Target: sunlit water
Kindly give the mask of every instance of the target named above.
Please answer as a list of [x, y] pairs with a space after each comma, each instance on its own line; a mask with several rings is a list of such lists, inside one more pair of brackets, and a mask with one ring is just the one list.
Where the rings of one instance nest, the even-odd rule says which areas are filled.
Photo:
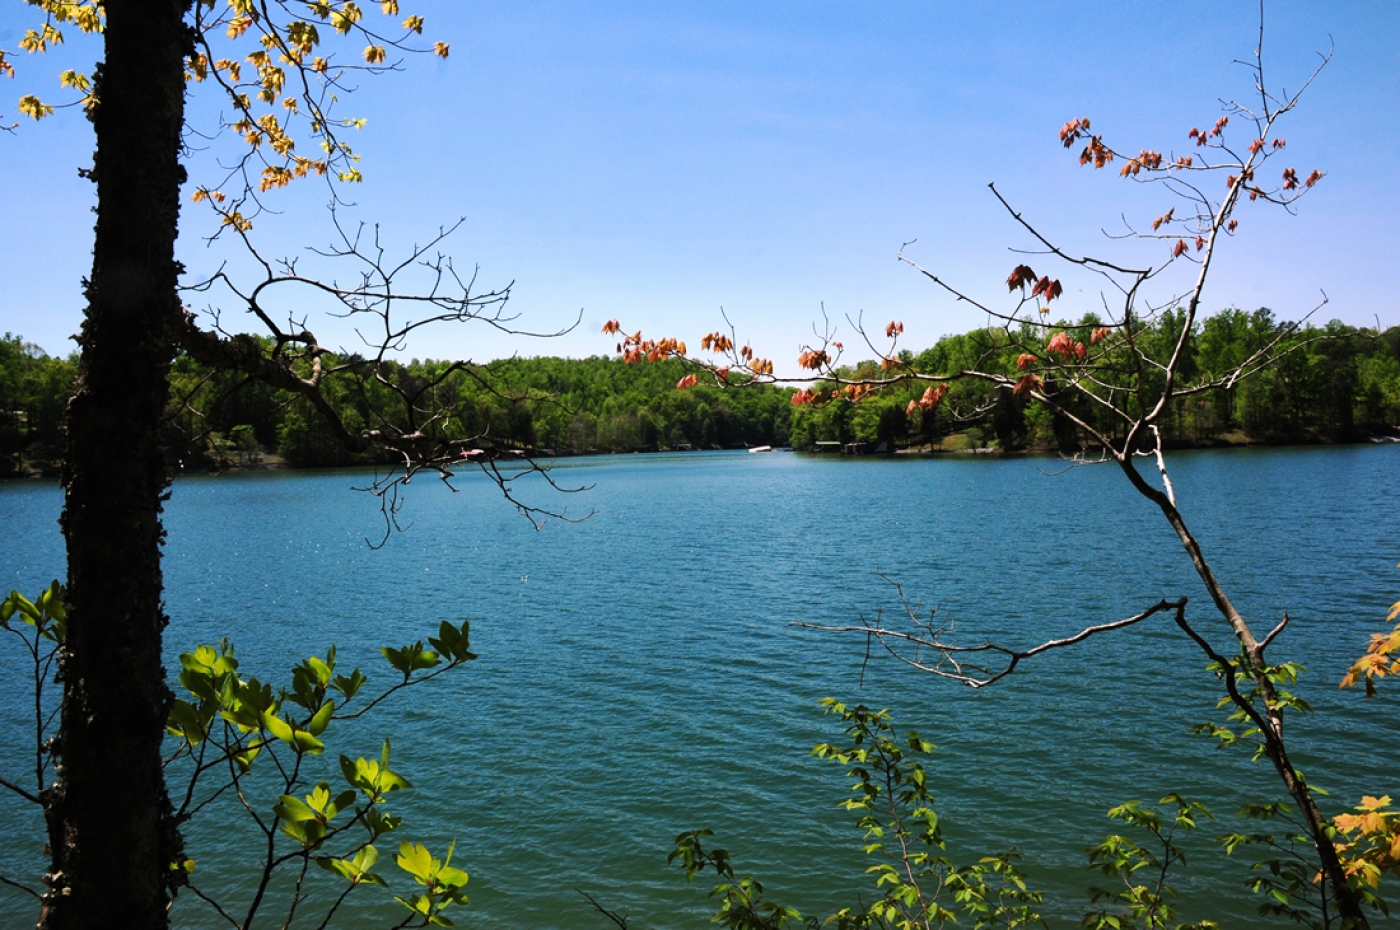
[[[591, 488], [563, 498], [541, 486], [527, 488], [531, 501], [587, 520], [532, 530], [480, 476], [462, 475], [455, 494], [434, 481], [414, 482], [400, 520], [409, 526], [376, 552], [365, 544], [382, 532], [374, 500], [350, 490], [362, 473], [281, 473], [179, 478], [167, 508], [166, 574], [170, 656], [201, 642], [234, 639], [246, 674], [281, 681], [292, 663], [337, 642], [343, 666], [362, 664], [375, 682], [389, 680], [376, 648], [432, 635], [441, 619], [470, 619], [477, 662], [394, 701], [328, 753], [370, 754], [392, 733], [398, 766], [416, 786], [400, 803], [406, 834], [443, 849], [454, 837], [473, 901], [457, 915], [459, 927], [610, 927], [577, 891], [586, 891], [640, 928], [707, 926], [709, 879], [690, 886], [665, 860], [679, 831], [706, 826], [773, 898], [821, 916], [870, 892], [852, 816], [836, 807], [849, 785], [838, 767], [809, 757], [811, 745], [840, 735], [815, 702], [828, 695], [887, 708], [938, 745], [930, 765], [952, 857], [963, 863], [1016, 846], [1056, 925], [1073, 927], [1088, 905], [1085, 847], [1119, 829], [1103, 816], [1110, 805], [1178, 792], [1210, 804], [1221, 822], [1207, 825], [1179, 884], [1183, 918], [1213, 917], [1234, 928], [1261, 925], [1246, 891], [1247, 861], [1214, 853], [1209, 839], [1234, 827], [1238, 805], [1280, 795], [1269, 769], [1185, 733], [1188, 724], [1211, 718], [1218, 691], [1201, 654], [1164, 618], [1031, 661], [996, 687], [975, 691], [876, 659], [863, 669], [864, 641], [792, 627], [792, 622], [847, 623], [900, 609], [890, 578], [971, 642], [991, 637], [1020, 647], [1133, 613], [1163, 597], [1190, 596], [1190, 616], [1228, 652], [1203, 590], [1162, 518], [1110, 466], [1057, 471], [1055, 459], [970, 457], [886, 460], [711, 453], [567, 460], [553, 474], [562, 485]], [[1395, 694], [1370, 701], [1335, 684], [1400, 594], [1399, 447], [1181, 453], [1171, 458], [1182, 507], [1231, 596], [1262, 632], [1287, 610], [1294, 619], [1272, 654], [1309, 667], [1301, 690], [1319, 714], [1292, 724], [1298, 762], [1338, 811], [1366, 794], [1400, 794]], [[58, 488], [49, 482], [0, 485], [0, 516], [7, 531], [0, 584], [32, 593], [62, 570]], [[257, 843], [242, 822], [219, 819], [187, 830], [200, 888], [242, 901]], [[0, 811], [7, 875], [38, 858], [38, 818], [7, 796]], [[372, 887], [344, 926], [388, 926], [407, 912]], [[24, 774], [19, 687], [6, 703], [4, 776]], [[173, 917], [180, 927], [227, 927], [201, 903], [183, 895]], [[31, 898], [0, 890], [0, 924], [17, 927], [32, 920]], [[14, 682], [18, 657], [9, 648], [2, 669]], [[259, 924], [281, 926], [279, 908]]]

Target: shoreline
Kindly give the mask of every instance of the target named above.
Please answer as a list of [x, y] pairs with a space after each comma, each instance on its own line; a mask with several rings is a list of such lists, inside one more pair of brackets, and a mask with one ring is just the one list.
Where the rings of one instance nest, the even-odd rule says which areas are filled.
[[[937, 448], [926, 445], [896, 449], [892, 452], [831, 452], [785, 447], [781, 450], [817, 457], [870, 459], [957, 456], [963, 455], [1005, 457], [1031, 455], [1061, 456], [1094, 455], [1101, 451], [1096, 449], [1069, 451], [1047, 446], [1039, 446], [1008, 450], [995, 447]], [[1400, 427], [1395, 434], [1370, 436], [1347, 441], [1313, 438], [1280, 442], [1261, 441], [1243, 437], [1237, 442], [1228, 439], [1168, 446], [1167, 452], [1243, 449], [1310, 448], [1322, 446], [1354, 446], [1400, 444]], [[226, 473], [250, 473], [272, 471], [312, 471], [349, 468], [374, 468], [373, 463], [332, 466], [299, 466], [278, 460], [213, 468], [182, 468], [172, 472], [171, 477], [186, 475], [216, 476]], [[609, 452], [563, 452], [542, 449], [537, 461], [571, 458], [661, 454], [701, 454], [715, 450], [662, 448], [645, 451]], [[41, 467], [30, 467], [14, 474], [0, 478], [0, 482], [39, 479], [53, 480], [61, 477], [62, 463], [46, 463]], [[747, 451], [739, 450], [716, 450], [723, 452]]]

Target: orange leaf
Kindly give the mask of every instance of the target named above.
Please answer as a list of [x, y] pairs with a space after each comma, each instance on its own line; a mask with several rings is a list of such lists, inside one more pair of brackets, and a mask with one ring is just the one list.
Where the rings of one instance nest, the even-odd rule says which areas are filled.
[[1046, 347], [1047, 352], [1054, 353], [1060, 355], [1063, 360], [1069, 361], [1070, 357], [1074, 352], [1073, 343], [1068, 334], [1062, 331], [1054, 335], [1049, 341]]
[[934, 409], [948, 391], [948, 384], [942, 384], [935, 386], [929, 386], [917, 403], [918, 407], [927, 411]]

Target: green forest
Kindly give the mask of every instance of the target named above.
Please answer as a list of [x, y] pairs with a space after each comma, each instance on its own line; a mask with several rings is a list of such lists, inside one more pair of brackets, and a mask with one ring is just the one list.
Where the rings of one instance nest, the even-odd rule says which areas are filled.
[[[793, 406], [794, 387], [738, 382], [722, 388], [706, 381], [685, 389], [676, 384], [697, 368], [683, 359], [628, 365], [620, 358], [511, 358], [450, 371], [448, 362], [383, 362], [396, 383], [431, 385], [423, 402], [452, 414], [431, 427], [489, 449], [514, 449], [559, 455], [774, 445], [813, 450], [818, 442], [856, 443], [893, 449], [1079, 450], [1083, 445], [1075, 425], [1012, 393], [971, 379], [957, 379], [934, 410], [908, 409], [927, 386], [918, 380], [897, 384], [852, 401], [839, 394], [827, 403]], [[1400, 420], [1400, 327], [1378, 332], [1334, 323], [1296, 328], [1262, 309], [1250, 313], [1231, 309], [1206, 318], [1192, 335], [1182, 373], [1186, 384], [1210, 381], [1236, 368], [1284, 332], [1282, 360], [1234, 385], [1176, 399], [1164, 426], [1166, 441], [1178, 447], [1250, 443], [1353, 442], [1395, 433]], [[186, 356], [175, 362], [165, 436], [173, 469], [198, 470], [280, 463], [297, 468], [372, 463], [373, 458], [349, 453], [306, 401], [233, 372], [215, 372]], [[76, 370], [76, 357], [58, 358], [8, 333], [0, 342], [0, 475], [56, 474], [64, 452], [64, 404]], [[975, 367], [1011, 374], [1029, 335], [991, 329], [944, 337], [922, 352], [903, 351], [898, 357], [914, 372], [939, 376]], [[347, 376], [325, 381], [327, 396], [353, 429], [393, 422], [395, 406], [367, 371], [375, 366], [344, 359]], [[1167, 347], [1175, 341], [1180, 317], [1168, 312], [1141, 337]], [[840, 380], [869, 381], [885, 374], [873, 360], [836, 369]], [[1075, 412], [1112, 434], [1103, 413], [1084, 408]], [[1092, 316], [1073, 326], [1096, 325]]]

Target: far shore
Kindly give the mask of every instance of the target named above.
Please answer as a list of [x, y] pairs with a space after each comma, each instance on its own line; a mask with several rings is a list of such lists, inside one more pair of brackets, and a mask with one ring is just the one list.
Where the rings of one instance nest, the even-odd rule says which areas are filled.
[[[863, 448], [826, 451], [774, 445], [772, 451], [794, 452], [824, 458], [934, 457], [952, 455], [1022, 456], [1027, 455], [1071, 456], [1099, 454], [1099, 449], [1064, 450], [1049, 446], [1031, 446], [1007, 450], [996, 446], [978, 446], [962, 441], [967, 437], [953, 436], [932, 445], [928, 443], [897, 448], [893, 452], [875, 451], [876, 442], [845, 444]], [[1395, 427], [1391, 434], [1363, 437], [1350, 441], [1337, 441], [1318, 436], [1309, 436], [1285, 442], [1263, 442], [1238, 432], [1200, 443], [1179, 443], [1168, 447], [1168, 451], [1210, 450], [1255, 448], [1301, 448], [1323, 446], [1349, 446], [1373, 444], [1400, 444], [1400, 427]], [[372, 467], [385, 464], [369, 462], [338, 465], [296, 465], [273, 453], [260, 453], [255, 461], [192, 466], [184, 463], [172, 463], [171, 475], [239, 473]], [[541, 461], [563, 458], [664, 453], [690, 455], [713, 451], [746, 451], [743, 447], [734, 449], [709, 449], [652, 447], [620, 452], [591, 450], [584, 452], [540, 449], [512, 450], [512, 457]], [[25, 463], [7, 479], [53, 479], [61, 477], [62, 462]]]

